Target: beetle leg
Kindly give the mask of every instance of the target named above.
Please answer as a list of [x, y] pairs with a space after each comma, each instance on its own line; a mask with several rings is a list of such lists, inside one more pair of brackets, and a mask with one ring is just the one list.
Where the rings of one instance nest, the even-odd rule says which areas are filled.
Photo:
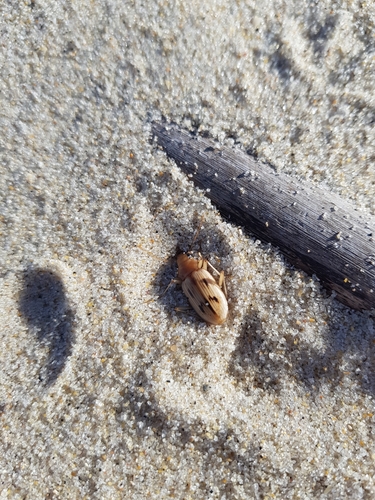
[[193, 309], [189, 306], [179, 306], [174, 308], [175, 311], [180, 312], [190, 311]]
[[226, 298], [227, 298], [227, 291], [226, 284], [225, 280], [224, 271], [221, 271], [219, 279], [219, 287], [223, 289], [223, 292]]
[[203, 258], [200, 252], [198, 252], [199, 261], [198, 259], [199, 265], [199, 269], [202, 269], [207, 270], [207, 263], [206, 259]]
[[181, 285], [182, 281], [183, 280], [176, 279], [172, 279], [170, 283], [168, 285], [165, 290], [162, 294], [162, 295], [159, 296], [159, 298], [163, 297], [171, 286], [172, 284], [176, 284]]
[[207, 263], [210, 267], [214, 271], [219, 275], [221, 274], [220, 272], [216, 270], [208, 260], [206, 260]]
[[227, 297], [227, 290], [225, 280], [224, 271], [222, 271], [220, 272], [215, 269], [209, 261], [206, 261], [206, 262], [219, 276], [219, 284], [218, 282], [219, 287], [223, 289], [223, 294], [224, 292], [225, 297]]

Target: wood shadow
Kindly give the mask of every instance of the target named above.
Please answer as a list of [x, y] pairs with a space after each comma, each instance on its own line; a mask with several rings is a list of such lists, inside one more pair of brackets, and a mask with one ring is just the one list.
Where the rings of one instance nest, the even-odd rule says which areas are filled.
[[[287, 333], [282, 342], [272, 339], [264, 329], [257, 314], [254, 310], [245, 317], [236, 348], [232, 354], [228, 370], [229, 375], [235, 378], [242, 387], [245, 392], [250, 392], [255, 388], [259, 388], [265, 391], [278, 394], [283, 390], [284, 381], [291, 378], [298, 381], [310, 394], [313, 399], [319, 397], [322, 385], [328, 386], [333, 393], [337, 386], [345, 386], [347, 382], [354, 383], [361, 390], [373, 396], [375, 395], [375, 373], [374, 366], [375, 350], [373, 346], [375, 339], [374, 332], [365, 332], [357, 345], [349, 333], [343, 329], [339, 320], [332, 317], [327, 325], [325, 335], [325, 349], [317, 349], [303, 339], [303, 335]], [[350, 368], [346, 366], [345, 359], [350, 356]]]

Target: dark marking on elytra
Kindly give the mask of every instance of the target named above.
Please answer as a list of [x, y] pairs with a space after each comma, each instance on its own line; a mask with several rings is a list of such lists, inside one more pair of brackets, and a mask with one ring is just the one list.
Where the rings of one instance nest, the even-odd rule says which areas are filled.
[[200, 311], [204, 314], [207, 314], [207, 309], [211, 311], [213, 314], [217, 314], [216, 313], [212, 306], [209, 302], [205, 302], [207, 303], [200, 303], [199, 307]]
[[208, 287], [210, 285], [217, 284], [215, 280], [213, 279], [202, 278], [204, 279], [200, 280]]
[[209, 303], [206, 303], [206, 305], [212, 312], [212, 313], [216, 314], [215, 310], [214, 309], [211, 304], [212, 303], [207, 302]]
[[219, 299], [215, 296], [211, 296], [209, 297], [210, 301], [214, 301], [218, 303], [219, 301]]

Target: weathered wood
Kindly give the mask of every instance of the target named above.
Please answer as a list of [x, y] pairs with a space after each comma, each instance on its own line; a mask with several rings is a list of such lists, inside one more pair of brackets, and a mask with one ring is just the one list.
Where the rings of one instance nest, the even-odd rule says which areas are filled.
[[183, 171], [191, 175], [196, 185], [206, 190], [207, 195], [225, 216], [243, 226], [251, 233], [263, 241], [277, 246], [295, 266], [317, 276], [327, 288], [335, 290], [339, 301], [357, 310], [375, 309], [375, 218], [357, 210], [343, 199], [326, 189], [318, 187], [277, 172], [269, 166], [239, 150], [221, 146], [209, 139], [194, 135], [174, 125], [152, 123], [152, 130], [154, 135], [169, 157], [173, 158]]

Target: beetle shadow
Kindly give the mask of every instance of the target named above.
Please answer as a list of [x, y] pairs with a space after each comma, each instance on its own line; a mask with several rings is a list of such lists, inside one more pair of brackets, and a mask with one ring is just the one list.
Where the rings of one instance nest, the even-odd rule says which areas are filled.
[[[375, 396], [375, 374], [374, 370], [375, 354], [373, 345], [375, 341], [374, 333], [364, 333], [361, 346], [356, 345], [349, 332], [345, 332], [341, 327], [340, 319], [333, 316], [327, 325], [324, 337], [326, 348], [321, 350], [314, 347], [303, 339], [302, 335], [286, 334], [282, 343], [272, 338], [266, 333], [256, 312], [254, 311], [246, 316], [228, 367], [228, 374], [236, 379], [246, 393], [250, 393], [255, 387], [279, 395], [283, 389], [285, 381], [292, 379], [298, 381], [313, 398], [319, 397], [322, 385], [328, 386], [332, 392], [338, 386], [345, 386], [347, 381], [354, 382], [364, 392]], [[351, 358], [351, 370], [345, 369], [344, 357], [347, 353]]]
[[48, 350], [47, 358], [43, 367], [40, 371], [39, 377], [42, 384], [48, 387], [55, 383], [65, 366], [67, 360], [71, 353], [74, 340], [73, 325], [73, 313], [66, 297], [64, 286], [61, 277], [52, 270], [39, 268], [32, 268], [24, 271], [22, 291], [19, 296], [19, 311], [26, 320], [30, 334], [34, 335], [42, 346], [46, 346]]
[[[170, 257], [160, 266], [151, 284], [153, 293], [158, 297], [158, 301], [171, 315], [176, 307], [187, 310], [179, 313], [182, 322], [186, 323], [198, 320], [203, 321], [197, 314], [189, 304], [188, 300], [182, 290], [181, 286], [171, 282], [178, 277], [177, 255], [182, 252], [188, 253], [191, 252], [193, 257], [198, 258], [199, 252], [204, 258], [214, 259], [218, 254], [227, 256], [231, 254], [231, 247], [225, 242], [225, 237], [217, 227], [211, 223], [206, 222], [202, 223], [202, 218], [196, 213], [194, 214], [193, 223], [194, 230], [182, 227], [179, 221], [170, 222], [173, 217], [173, 213], [171, 210], [171, 217], [166, 217], [169, 226], [165, 228], [167, 232], [173, 231], [176, 236], [177, 242], [174, 250]], [[220, 264], [214, 263], [216, 270], [221, 271]], [[219, 276], [214, 273], [213, 276], [217, 280]]]

